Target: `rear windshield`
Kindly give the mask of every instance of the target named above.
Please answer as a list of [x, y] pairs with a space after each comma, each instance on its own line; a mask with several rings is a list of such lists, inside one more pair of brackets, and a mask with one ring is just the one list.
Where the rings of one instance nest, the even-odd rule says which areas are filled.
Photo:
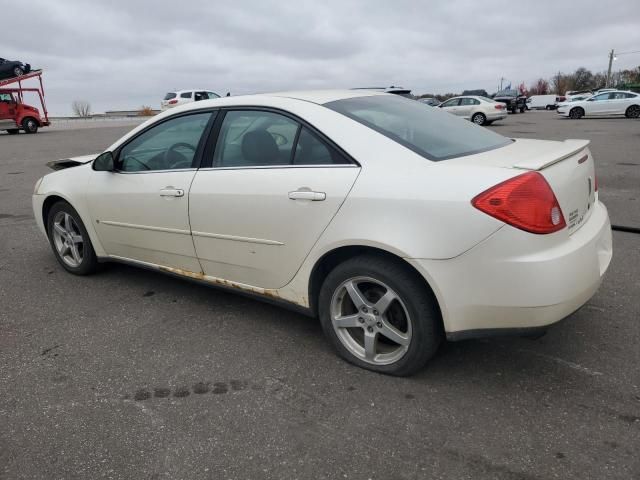
[[511, 140], [438, 108], [426, 108], [419, 102], [392, 95], [377, 95], [345, 99], [326, 103], [325, 106], [354, 120], [382, 134], [430, 160], [439, 161], [499, 148], [509, 144]]
[[169, 100], [175, 98], [176, 98], [176, 93], [172, 92], [170, 92], [165, 95], [164, 100]]

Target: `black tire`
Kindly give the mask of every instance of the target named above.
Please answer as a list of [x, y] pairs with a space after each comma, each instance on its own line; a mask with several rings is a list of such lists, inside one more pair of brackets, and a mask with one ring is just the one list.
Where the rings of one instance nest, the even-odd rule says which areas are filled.
[[515, 107], [510, 110], [512, 114], [516, 114], [517, 112], [517, 108]]
[[8, 134], [13, 135], [17, 134], [19, 133], [19, 129], [9, 129], [7, 130], [6, 130]]
[[526, 108], [525, 107], [521, 107], [520, 109], [520, 113], [525, 113]]
[[[74, 208], [67, 201], [59, 201], [50, 208], [46, 221], [47, 230], [49, 241], [55, 256], [62, 267], [69, 272], [78, 275], [88, 275], [94, 273], [98, 267], [98, 261], [89, 236], [80, 216]], [[56, 247], [53, 234], [54, 226], [54, 219], [59, 212], [63, 212], [70, 215], [78, 229], [83, 241], [82, 250], [82, 261], [76, 268], [65, 262]]]
[[16, 77], [24, 75], [24, 70], [20, 67], [16, 66], [15, 68], [14, 66], [13, 72]]
[[569, 118], [574, 119], [579, 119], [583, 117], [584, 115], [584, 110], [580, 107], [575, 107], [570, 110], [569, 114]]
[[38, 129], [38, 124], [37, 120], [31, 117], [25, 117], [22, 122], [22, 126], [24, 131], [29, 134], [33, 134], [37, 133]]
[[487, 121], [486, 116], [482, 113], [475, 113], [471, 118], [472, 122], [478, 125], [485, 125]]
[[625, 116], [628, 118], [640, 118], [640, 106], [636, 105], [632, 105], [626, 109]]
[[[349, 362], [363, 368], [381, 373], [398, 376], [409, 376], [419, 371], [436, 352], [443, 337], [443, 331], [440, 313], [436, 299], [422, 278], [401, 261], [369, 254], [365, 254], [345, 261], [333, 269], [326, 278], [321, 288], [318, 301], [320, 321], [325, 334], [339, 355]], [[355, 277], [368, 277], [384, 283], [396, 293], [404, 305], [409, 316], [406, 322], [411, 322], [411, 336], [405, 353], [394, 362], [384, 365], [369, 363], [348, 350], [338, 336], [333, 326], [331, 311], [334, 295], [338, 295], [343, 283]]]

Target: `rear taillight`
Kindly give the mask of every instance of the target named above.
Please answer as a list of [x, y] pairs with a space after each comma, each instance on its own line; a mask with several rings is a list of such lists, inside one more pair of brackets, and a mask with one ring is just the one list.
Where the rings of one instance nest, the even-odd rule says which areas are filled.
[[505, 107], [501, 104], [496, 104], [495, 107], [495, 109], [501, 110]]
[[485, 213], [519, 229], [536, 234], [546, 234], [555, 232], [565, 228], [566, 223], [559, 204], [551, 188], [543, 176], [537, 172], [528, 172], [498, 184], [479, 194], [471, 201], [472, 205]]
[[172, 105], [174, 104], [177, 104], [178, 102], [178, 100], [174, 99], [172, 100], [171, 100], [167, 103]]

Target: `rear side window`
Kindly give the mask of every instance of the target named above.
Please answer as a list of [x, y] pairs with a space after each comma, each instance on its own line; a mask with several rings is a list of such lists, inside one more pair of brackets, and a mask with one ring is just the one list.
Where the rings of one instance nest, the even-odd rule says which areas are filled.
[[299, 135], [295, 154], [293, 162], [294, 165], [321, 165], [344, 164], [349, 164], [350, 162], [305, 127], [302, 127]]
[[183, 92], [185, 93], [181, 93], [180, 96], [182, 98], [191, 98], [192, 96], [192, 92]]
[[176, 93], [172, 92], [170, 92], [165, 95], [164, 100], [168, 100], [176, 98]]
[[391, 139], [430, 160], [439, 161], [495, 149], [511, 144], [511, 140], [437, 108], [429, 110], [418, 102], [390, 95], [373, 95], [371, 96], [350, 98], [326, 103], [324, 106], [348, 117]]
[[213, 163], [214, 167], [253, 167], [270, 166], [351, 164], [349, 160], [308, 128], [287, 116], [274, 112], [253, 110], [227, 111], [222, 123], [214, 155]]

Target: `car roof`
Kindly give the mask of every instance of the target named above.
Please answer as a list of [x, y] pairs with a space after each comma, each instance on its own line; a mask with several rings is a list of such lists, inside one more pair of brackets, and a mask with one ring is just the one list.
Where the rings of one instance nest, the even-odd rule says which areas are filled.
[[385, 95], [385, 92], [366, 89], [345, 89], [343, 90], [321, 90], [299, 91], [290, 91], [261, 94], [257, 94], [256, 96], [282, 97], [295, 99], [318, 104], [323, 104], [339, 100], [360, 97], [381, 95]]

